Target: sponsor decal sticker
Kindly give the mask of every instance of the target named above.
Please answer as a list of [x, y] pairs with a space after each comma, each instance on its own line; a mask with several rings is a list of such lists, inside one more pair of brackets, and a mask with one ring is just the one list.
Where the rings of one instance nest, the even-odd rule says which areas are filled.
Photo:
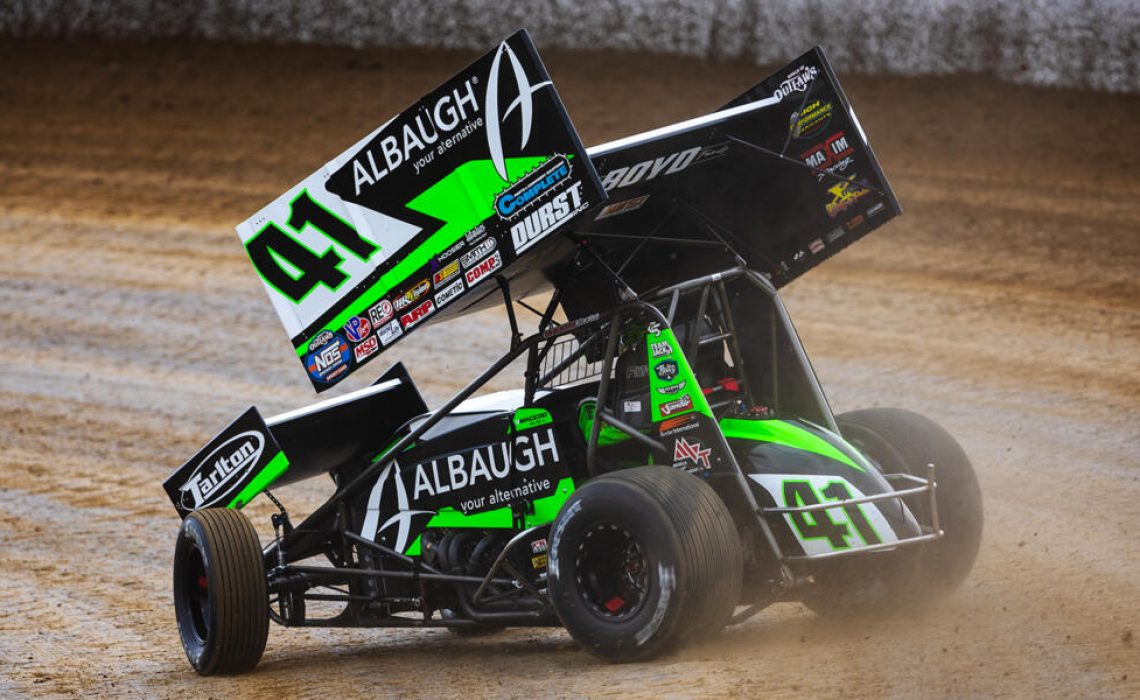
[[486, 258], [470, 269], [466, 271], [465, 277], [468, 287], [473, 287], [485, 277], [502, 267], [502, 259], [499, 251], [495, 251], [494, 253]]
[[648, 199], [650, 195], [644, 195], [607, 205], [600, 211], [596, 219], [600, 220], [620, 214], [634, 211], [640, 208]]
[[576, 180], [560, 193], [537, 207], [520, 221], [511, 227], [512, 242], [516, 253], [521, 253], [556, 230], [564, 223], [573, 218], [576, 214], [589, 206], [582, 193], [582, 183]]
[[692, 398], [687, 394], [674, 400], [661, 405], [660, 408], [662, 415], [667, 416], [691, 409], [693, 406]]
[[544, 338], [549, 338], [573, 330], [581, 325], [585, 325], [597, 321], [600, 317], [600, 313], [594, 313], [581, 318], [572, 320], [568, 322], [547, 330], [544, 333]]
[[845, 232], [843, 227], [837, 227], [828, 233], [827, 233], [825, 237], [827, 242], [831, 243], [843, 236]]
[[418, 324], [432, 314], [435, 310], [432, 300], [428, 299], [408, 313], [402, 315], [400, 319], [402, 326], [406, 330]]
[[195, 510], [217, 504], [233, 490], [232, 486], [238, 484], [259, 461], [265, 446], [265, 437], [259, 431], [246, 431], [234, 436], [216, 448], [199, 463], [185, 483], [179, 487], [181, 504], [185, 510]]
[[817, 99], [809, 102], [801, 111], [793, 113], [790, 120], [789, 128], [794, 138], [803, 139], [814, 137], [823, 131], [830, 122], [833, 111], [833, 104], [825, 100]]
[[652, 180], [662, 175], [668, 175], [683, 171], [691, 165], [702, 151], [702, 147], [694, 147], [649, 160], [643, 161], [630, 166], [624, 166], [615, 168], [602, 175], [602, 185], [607, 190], [614, 190], [630, 186], [640, 182]]
[[702, 448], [700, 441], [688, 442], [684, 437], [676, 438], [674, 445], [674, 457], [675, 465], [680, 465], [690, 461], [695, 466], [706, 470], [710, 468], [709, 456], [711, 452], [711, 448]]
[[305, 365], [310, 376], [316, 381], [330, 384], [349, 371], [351, 359], [349, 352], [349, 344], [345, 338], [338, 333], [327, 331], [320, 333], [308, 346], [309, 351], [305, 358]]
[[662, 387], [658, 387], [657, 392], [663, 395], [674, 395], [685, 389], [686, 381], [681, 381], [679, 383]]
[[464, 238], [469, 243], [473, 243], [483, 238], [486, 234], [486, 225], [483, 223], [480, 224], [465, 234]]
[[441, 264], [464, 248], [466, 243], [464, 240], [461, 240], [437, 255], [437, 260]]
[[864, 222], [865, 218], [863, 214], [858, 214], [853, 217], [845, 223], [846, 229], [850, 231], [853, 230]]
[[816, 66], [802, 65], [790, 72], [788, 75], [774, 91], [774, 96], [778, 99], [782, 100], [786, 97], [795, 92], [804, 92], [819, 74], [819, 70]]
[[372, 326], [369, 320], [361, 316], [357, 316], [349, 319], [347, 323], [343, 326], [343, 330], [348, 339], [354, 343], [358, 343], [364, 340], [371, 332]]
[[659, 432], [661, 436], [665, 437], [688, 431], [699, 427], [699, 422], [695, 414], [688, 414], [663, 420], [659, 427]]
[[532, 554], [539, 554], [547, 552], [548, 544], [546, 538], [540, 538], [531, 542]]
[[623, 411], [626, 413], [639, 413], [642, 409], [642, 402], [638, 400], [625, 400], [623, 403]]
[[570, 164], [565, 156], [559, 154], [544, 163], [497, 196], [494, 203], [496, 213], [503, 219], [512, 219], [528, 209], [545, 197], [557, 191], [567, 182], [571, 172]]
[[875, 216], [885, 209], [885, 206], [882, 202], [878, 202], [867, 210], [867, 216], [873, 217]]
[[825, 244], [822, 240], [817, 238], [809, 243], [809, 249], [812, 254], [817, 254], [825, 248]]
[[433, 282], [436, 288], [440, 288], [442, 284], [458, 273], [460, 269], [460, 262], [457, 260], [452, 262], [435, 273], [433, 278]]
[[353, 348], [355, 358], [358, 363], [375, 354], [379, 349], [379, 341], [374, 334], [363, 341], [363, 342]]
[[805, 164], [824, 172], [817, 173], [817, 181], [822, 182], [827, 175], [823, 173], [832, 174], [845, 171], [853, 162], [854, 147], [850, 143], [844, 132], [839, 132], [801, 152], [801, 159]]
[[843, 181], [828, 188], [828, 193], [832, 195], [832, 200], [825, 205], [828, 216], [834, 218], [854, 205], [857, 201], [871, 192], [869, 189], [856, 186], [851, 181]]
[[651, 355], [655, 358], [662, 357], [670, 355], [672, 352], [672, 347], [668, 342], [663, 341], [659, 342], [654, 342], [650, 344]]
[[676, 377], [679, 370], [677, 362], [672, 360], [668, 360], [657, 363], [654, 367], [654, 371], [658, 379], [665, 381], [669, 381]]
[[377, 328], [393, 318], [394, 314], [394, 309], [392, 303], [385, 299], [370, 308], [368, 312], [372, 325]]
[[390, 345], [402, 335], [403, 331], [398, 321], [393, 319], [377, 329], [377, 335], [384, 346]]
[[435, 302], [438, 307], [442, 307], [462, 294], [464, 290], [464, 284], [462, 278], [457, 280], [436, 294], [434, 297]]
[[462, 255], [460, 259], [461, 265], [465, 270], [471, 267], [481, 259], [495, 249], [497, 241], [493, 238], [487, 238], [476, 246]]
[[425, 278], [412, 286], [394, 300], [393, 304], [396, 311], [400, 311], [419, 300], [425, 294], [431, 289], [431, 284], [429, 280]]

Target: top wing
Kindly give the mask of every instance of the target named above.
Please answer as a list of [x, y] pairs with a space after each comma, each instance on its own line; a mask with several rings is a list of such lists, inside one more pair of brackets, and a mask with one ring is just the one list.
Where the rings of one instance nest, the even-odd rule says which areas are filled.
[[605, 197], [598, 178], [526, 31], [520, 31], [431, 93], [325, 165], [236, 228], [314, 387], [320, 392], [336, 384], [404, 336], [471, 305], [496, 275], [512, 275], [516, 259], [539, 248]]

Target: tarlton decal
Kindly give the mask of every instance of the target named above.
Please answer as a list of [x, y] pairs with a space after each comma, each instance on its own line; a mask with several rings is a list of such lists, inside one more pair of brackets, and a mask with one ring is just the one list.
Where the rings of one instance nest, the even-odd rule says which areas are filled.
[[662, 175], [667, 175], [679, 172], [689, 167], [701, 152], [702, 147], [694, 147], [649, 160], [643, 161], [630, 166], [616, 167], [602, 175], [602, 185], [608, 190], [615, 190], [654, 179]]
[[234, 490], [232, 486], [238, 484], [259, 461], [265, 446], [265, 440], [261, 433], [256, 431], [246, 431], [232, 437], [201, 460], [185, 483], [178, 488], [184, 510], [196, 510], [217, 504]]

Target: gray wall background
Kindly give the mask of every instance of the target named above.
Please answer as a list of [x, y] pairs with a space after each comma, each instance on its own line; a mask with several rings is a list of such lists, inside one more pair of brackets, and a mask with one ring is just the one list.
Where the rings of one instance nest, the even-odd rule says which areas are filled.
[[820, 42], [841, 71], [911, 75], [961, 72], [988, 73], [1014, 82], [1140, 93], [1140, 0], [626, 0], [323, 0], [1, 0], [0, 35], [19, 36], [138, 38], [197, 37], [222, 40], [296, 42], [358, 46], [432, 46], [483, 50], [522, 25], [529, 28], [540, 48], [603, 48], [661, 52], [709, 58], [741, 58], [763, 64], [781, 64]]

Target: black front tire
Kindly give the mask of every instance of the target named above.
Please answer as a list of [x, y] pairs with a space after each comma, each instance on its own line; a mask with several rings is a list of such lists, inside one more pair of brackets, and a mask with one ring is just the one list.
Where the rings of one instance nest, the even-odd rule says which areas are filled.
[[723, 501], [704, 481], [681, 471], [659, 466], [622, 470], [594, 479], [573, 494], [564, 505], [551, 533], [549, 585], [553, 605], [571, 636], [590, 653], [607, 662], [626, 662], [649, 658], [688, 638], [696, 638], [719, 630], [729, 621], [740, 596], [744, 557], [736, 527]]
[[190, 514], [183, 522], [175, 549], [173, 573], [175, 611], [181, 640], [188, 659], [196, 671], [202, 675], [237, 673], [252, 669], [262, 657], [268, 635], [269, 613], [266, 579], [261, 547], [257, 534], [249, 520], [240, 511], [224, 509], [207, 509]]
[[[925, 478], [925, 464], [935, 464], [936, 498], [943, 537], [936, 541], [908, 549], [846, 560], [818, 573], [816, 588], [804, 601], [820, 613], [857, 613], [923, 608], [945, 597], [963, 582], [973, 567], [980, 546], [984, 519], [981, 491], [972, 465], [958, 442], [942, 427], [920, 414], [895, 408], [876, 408], [847, 412], [836, 417], [843, 437], [874, 461], [883, 473], [904, 473]], [[929, 524], [931, 515], [926, 497], [908, 497], [905, 502], [920, 522]]]

